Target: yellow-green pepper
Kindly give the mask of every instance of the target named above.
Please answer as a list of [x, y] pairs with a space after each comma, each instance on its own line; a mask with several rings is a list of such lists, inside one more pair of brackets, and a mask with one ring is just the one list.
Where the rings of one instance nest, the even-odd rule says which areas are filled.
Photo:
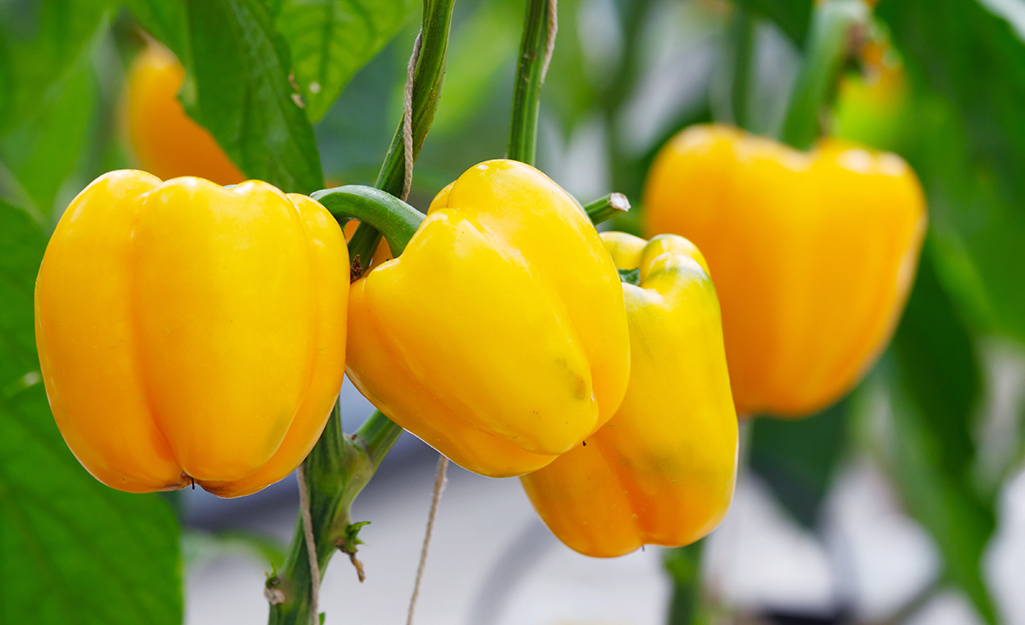
[[283, 193], [265, 182], [251, 181], [226, 189], [200, 178], [177, 178], [164, 182], [143, 171], [116, 171], [101, 176], [76, 197], [61, 218], [44, 255], [35, 288], [36, 337], [45, 387], [57, 425], [73, 453], [99, 481], [129, 493], [169, 490], [195, 483], [223, 497], [252, 493], [288, 475], [308, 454], [324, 427], [343, 380], [348, 286], [348, 253], [340, 227], [324, 207], [306, 196]]
[[574, 199], [546, 176], [529, 165], [509, 160], [492, 160], [473, 167], [439, 193], [425, 218], [398, 258], [385, 262], [354, 283], [350, 292], [347, 370], [356, 387], [383, 413], [468, 470], [490, 476], [516, 476], [539, 468], [576, 446], [611, 417], [625, 394], [629, 369], [629, 337], [618, 274], [595, 229]]
[[715, 528], [725, 515], [732, 498], [736, 473], [738, 429], [729, 383], [717, 296], [702, 255], [687, 239], [666, 234], [647, 241], [627, 234], [612, 231], [601, 235], [619, 269], [639, 271], [637, 285], [623, 282], [631, 346], [631, 372], [627, 394], [615, 415], [587, 440], [543, 469], [520, 478], [532, 504], [548, 526], [569, 548], [593, 557], [614, 557], [629, 553], [646, 544], [681, 546], [698, 540]]

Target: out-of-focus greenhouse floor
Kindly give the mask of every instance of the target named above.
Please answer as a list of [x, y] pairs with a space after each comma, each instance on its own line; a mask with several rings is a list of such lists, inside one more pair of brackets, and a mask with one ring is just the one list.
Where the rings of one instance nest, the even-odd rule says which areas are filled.
[[[880, 622], [930, 587], [939, 573], [937, 550], [926, 533], [903, 514], [885, 479], [867, 460], [848, 462], [827, 500], [819, 537], [795, 524], [753, 475], [742, 476], [730, 514], [707, 542], [706, 585], [714, 601], [749, 613], [846, 615], [844, 622]], [[662, 625], [671, 588], [661, 566], [661, 549], [650, 548], [619, 559], [597, 560], [578, 555], [561, 545], [538, 521], [517, 480], [492, 480], [452, 467], [439, 511], [416, 617], [417, 625]], [[354, 507], [354, 519], [373, 521], [364, 530], [359, 556], [366, 566], [367, 582], [359, 585], [354, 568], [341, 553], [334, 558], [324, 580], [320, 601], [331, 623], [404, 623], [424, 532], [437, 455], [407, 434]], [[186, 569], [187, 625], [260, 624], [268, 612], [261, 588], [269, 566], [252, 556], [207, 550]], [[986, 572], [1007, 625], [1025, 625], [1025, 474], [1021, 474], [1004, 491], [999, 533], [991, 545]], [[286, 543], [294, 530], [297, 496], [293, 481], [276, 485], [258, 499], [223, 502], [196, 491], [186, 501], [194, 525], [214, 531], [231, 527], [268, 535]], [[979, 622], [963, 597], [943, 590], [922, 603], [909, 625], [974, 625]], [[367, 407], [350, 389], [342, 398], [348, 414], [362, 415]]]

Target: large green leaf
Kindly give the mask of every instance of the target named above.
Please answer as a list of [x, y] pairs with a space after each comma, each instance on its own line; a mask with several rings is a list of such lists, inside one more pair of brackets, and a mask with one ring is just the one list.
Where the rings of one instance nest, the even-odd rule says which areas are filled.
[[26, 213], [0, 201], [0, 345], [0, 623], [32, 623], [42, 625], [175, 625], [182, 621], [182, 604], [177, 525], [167, 505], [154, 495], [131, 495], [110, 489], [91, 477], [68, 450], [50, 414], [40, 377], [34, 342], [33, 285], [45, 243], [41, 229]]
[[267, 181], [286, 191], [308, 193], [323, 187], [320, 161], [311, 125], [304, 111], [301, 97], [290, 81], [291, 65], [287, 43], [275, 28], [270, 8], [259, 0], [187, 0], [189, 39], [188, 77], [183, 88], [183, 99], [190, 114], [211, 132], [232, 159], [248, 176]]
[[5, 134], [36, 113], [49, 92], [52, 84], [61, 78], [71, 65], [79, 58], [83, 48], [93, 38], [114, 4], [113, 0], [45, 0], [38, 8], [38, 14], [34, 9], [16, 33], [8, 31], [6, 19], [0, 21], [0, 88], [0, 135]]
[[61, 185], [74, 169], [92, 130], [97, 101], [97, 87], [88, 54], [83, 54], [64, 78], [53, 84], [36, 114], [0, 140], [0, 158], [19, 186], [20, 195], [31, 205], [34, 217], [42, 223], [49, 224], [56, 196]]
[[1008, 21], [990, 12], [977, 0], [883, 0], [876, 12], [887, 21], [895, 44], [901, 52], [917, 93], [919, 141], [908, 149], [907, 157], [920, 175], [929, 197], [931, 214], [944, 254], [938, 258], [941, 277], [979, 321], [995, 323], [996, 327], [1025, 342], [1025, 256], [1020, 251], [1020, 242], [1025, 239], [1025, 179], [1020, 172], [1025, 159], [1025, 115], [1020, 114], [1025, 97], [1025, 46]]
[[398, 32], [417, 3], [413, 0], [282, 0], [276, 24], [290, 46], [295, 76], [306, 104], [306, 114], [312, 122], [322, 118], [357, 71], [373, 58]]
[[929, 253], [924, 256], [906, 311], [893, 341], [893, 441], [890, 460], [896, 483], [910, 512], [935, 538], [943, 558], [947, 578], [962, 588], [988, 623], [996, 623], [995, 609], [982, 577], [981, 563], [984, 550], [995, 527], [993, 502], [981, 496], [974, 487], [971, 470], [974, 459], [973, 435], [978, 404], [982, 391], [982, 375], [972, 334], [959, 317], [952, 301], [941, 286]]
[[150, 34], [160, 41], [175, 53], [179, 59], [185, 58], [187, 54], [187, 21], [184, 0], [124, 0], [133, 15]]

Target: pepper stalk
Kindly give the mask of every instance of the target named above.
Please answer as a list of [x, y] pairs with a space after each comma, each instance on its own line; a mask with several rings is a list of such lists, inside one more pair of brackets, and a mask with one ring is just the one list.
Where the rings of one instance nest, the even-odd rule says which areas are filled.
[[[434, 117], [440, 97], [447, 56], [452, 14], [455, 0], [424, 0], [422, 31], [422, 45], [414, 76], [412, 104], [412, 155], [415, 163]], [[405, 172], [403, 119], [399, 124], [374, 186], [395, 196], [402, 194]], [[350, 258], [360, 257], [361, 268], [366, 270], [381, 238], [381, 233], [367, 224], [360, 224], [349, 243]]]
[[[382, 460], [402, 432], [402, 428], [376, 410], [351, 437], [342, 431], [340, 408], [336, 405], [322, 435], [305, 461], [312, 530], [320, 572], [324, 571], [337, 549], [349, 554], [362, 580], [362, 572], [355, 555], [360, 524], [351, 522], [351, 504], [375, 473]], [[382, 235], [373, 225], [384, 227], [385, 222], [371, 215], [376, 210], [377, 216], [397, 215], [409, 238], [422, 217], [408, 205], [397, 208], [389, 200], [400, 201], [391, 196], [401, 192], [405, 171], [401, 122], [376, 183], [380, 191], [372, 189], [353, 194], [343, 189], [316, 193], [329, 204], [347, 198], [364, 209], [363, 221], [349, 244], [350, 258], [365, 258], [367, 266]], [[434, 116], [440, 94], [446, 59], [454, 0], [424, 0], [421, 51], [414, 75], [412, 111], [413, 159], [417, 157]], [[265, 592], [270, 604], [269, 625], [305, 625], [311, 622], [312, 579], [301, 514], [282, 569], [267, 580]], [[405, 245], [394, 233], [388, 240], [397, 255]], [[337, 198], [326, 199], [333, 193]]]

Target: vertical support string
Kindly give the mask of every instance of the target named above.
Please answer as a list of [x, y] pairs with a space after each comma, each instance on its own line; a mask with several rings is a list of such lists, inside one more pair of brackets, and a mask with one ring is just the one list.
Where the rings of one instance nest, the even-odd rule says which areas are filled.
[[428, 550], [439, 503], [446, 481], [447, 468], [449, 461], [447, 457], [441, 456], [439, 460], [437, 472], [435, 479], [431, 504], [417, 572], [407, 618], [407, 625], [413, 625], [415, 606], [417, 601], [428, 554]]
[[303, 524], [305, 543], [309, 561], [311, 582], [310, 601], [310, 608], [311, 624], [319, 625], [318, 605], [319, 601], [320, 573], [315, 541], [313, 533], [309, 496], [306, 479], [305, 461], [299, 465], [297, 470], [300, 498], [300, 507]]

